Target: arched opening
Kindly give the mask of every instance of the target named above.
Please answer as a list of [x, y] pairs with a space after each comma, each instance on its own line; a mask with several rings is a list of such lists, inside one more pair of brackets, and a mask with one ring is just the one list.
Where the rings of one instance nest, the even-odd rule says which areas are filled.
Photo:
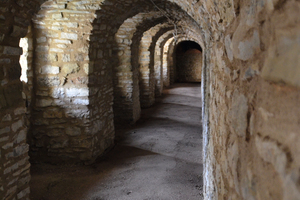
[[202, 59], [202, 49], [200, 45], [195, 42], [191, 41], [183, 41], [178, 44], [175, 48], [174, 57], [176, 68], [176, 75], [177, 73], [176, 80], [178, 82], [201, 82]]

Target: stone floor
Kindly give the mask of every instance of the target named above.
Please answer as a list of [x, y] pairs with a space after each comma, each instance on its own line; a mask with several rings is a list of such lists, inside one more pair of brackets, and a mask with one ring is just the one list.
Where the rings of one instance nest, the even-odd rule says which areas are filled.
[[202, 199], [202, 139], [201, 116], [201, 105], [200, 84], [176, 84], [164, 92], [163, 96], [157, 100], [157, 102], [153, 107], [143, 110], [142, 117], [136, 125], [122, 130], [117, 130], [117, 134], [116, 145], [113, 150], [90, 166], [69, 165], [57, 166], [42, 164], [33, 164], [31, 171], [32, 175], [31, 188], [31, 199], [34, 200], [195, 200]]

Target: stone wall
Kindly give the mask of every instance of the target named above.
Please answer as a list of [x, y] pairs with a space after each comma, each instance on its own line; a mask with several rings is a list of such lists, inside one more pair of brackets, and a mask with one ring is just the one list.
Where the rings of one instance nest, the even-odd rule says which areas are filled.
[[94, 13], [90, 9], [88, 13], [85, 8], [79, 9], [77, 3], [71, 3], [65, 6], [63, 2], [57, 4], [50, 2], [42, 5], [41, 10], [36, 16], [34, 20], [35, 52], [34, 74], [35, 76], [35, 96], [33, 109], [31, 119], [32, 125], [29, 135], [29, 141], [31, 149], [31, 155], [34, 160], [48, 161], [57, 162], [61, 160], [88, 161], [93, 159], [113, 144], [113, 123], [111, 106], [112, 94], [111, 84], [103, 85], [104, 81], [99, 84], [95, 81], [93, 76], [101, 77], [105, 76], [106, 70], [96, 68], [90, 60], [92, 58], [90, 44], [90, 35], [93, 28], [91, 24], [95, 17]]
[[[45, 1], [23, 0], [15, 1], [5, 0], [0, 2], [0, 135], [0, 199], [26, 199], [29, 195], [28, 182], [30, 178], [26, 139], [26, 130], [24, 117], [27, 110], [22, 96], [23, 86], [19, 79], [21, 72], [19, 61], [22, 50], [19, 46], [20, 39], [25, 37], [34, 14], [33, 46], [35, 50], [32, 79], [34, 95], [26, 100], [33, 106], [29, 136], [30, 146], [36, 161], [52, 161], [56, 157], [63, 161], [72, 160], [76, 162], [92, 160], [113, 144], [114, 132], [113, 102], [115, 109], [127, 105], [124, 109], [131, 112], [125, 114], [133, 122], [138, 119], [140, 106], [133, 102], [138, 102], [138, 80], [138, 73], [132, 73], [138, 66], [140, 40], [145, 32], [158, 24], [168, 22], [164, 15], [173, 21], [186, 21], [181, 27], [190, 27], [197, 36], [197, 40], [203, 49], [202, 89], [203, 101], [204, 187], [205, 199], [299, 199], [299, 173], [300, 163], [298, 154], [300, 150], [299, 139], [299, 70], [299, 2], [295, 0], [226, 0], [222, 1], [168, 0], [155, 1], [155, 6], [149, 1], [111, 0], [85, 1], [50, 1], [40, 6]], [[161, 18], [152, 15], [137, 26], [132, 24], [123, 30], [132, 34], [132, 41], [124, 39], [121, 43], [127, 44], [128, 49], [123, 52], [119, 48], [115, 35], [126, 19], [130, 19], [141, 13], [157, 12], [157, 6], [165, 11]], [[160, 62], [162, 66], [170, 59], [170, 51], [174, 46], [168, 37], [160, 45]], [[124, 77], [117, 69], [123, 54], [132, 58], [126, 62]], [[172, 83], [172, 67], [166, 65], [166, 86], [169, 75]], [[116, 82], [116, 77], [123, 78], [128, 85]], [[118, 98], [126, 98], [126, 104], [118, 104]], [[123, 91], [127, 92], [118, 96], [116, 91]], [[153, 58], [153, 64], [158, 60]]]
[[196, 49], [191, 49], [187, 51], [186, 52], [177, 54], [176, 58], [177, 58], [176, 62], [177, 76], [179, 82], [201, 82], [202, 61], [202, 53], [200, 50]]
[[[160, 30], [161, 26], [162, 25], [158, 25], [153, 27], [144, 33], [140, 43], [139, 56], [139, 69], [140, 79], [139, 77], [140, 85], [140, 95], [141, 107], [149, 107], [155, 103], [155, 70], [153, 66], [153, 63], [150, 63], [150, 58], [152, 58], [150, 50], [150, 47], [152, 43], [152, 39], [155, 34]], [[157, 75], [159, 80], [162, 78], [158, 75]], [[160, 71], [159, 69], [156, 71]]]
[[23, 86], [20, 80], [21, 72], [21, 68], [19, 62], [20, 55], [22, 54], [22, 48], [19, 47], [19, 39], [25, 37], [28, 31], [29, 22], [26, 18], [27, 14], [22, 9], [27, 9], [27, 7], [23, 5], [18, 5], [21, 10], [16, 9], [10, 2], [2, 1], [0, 4], [0, 83], [0, 199], [25, 199], [29, 197], [29, 185], [30, 175], [29, 171], [30, 165], [28, 161], [28, 145], [26, 142], [26, 136], [27, 130], [24, 117], [26, 112], [25, 101], [23, 100], [24, 94], [22, 96]]
[[[159, 17], [162, 15], [156, 12], [154, 13], [144, 14], [140, 14], [126, 20], [120, 27], [118, 31], [115, 36], [118, 44], [116, 48], [118, 50], [119, 62], [114, 71], [115, 76], [114, 81], [114, 93], [115, 98], [114, 103], [114, 111], [115, 115], [116, 123], [126, 121], [133, 123], [139, 119], [141, 110], [140, 99], [139, 72], [138, 65], [132, 64], [132, 57], [131, 47], [133, 35], [136, 31], [137, 27], [143, 23], [147, 18], [152, 18]], [[138, 58], [138, 55], [134, 55]]]
[[[212, 42], [207, 45], [212, 48], [205, 54], [205, 67], [204, 71], [205, 85], [203, 89], [206, 100], [204, 114], [210, 118], [204, 120], [205, 127], [204, 131], [205, 167], [204, 179], [205, 185], [205, 199], [299, 199], [300, 192], [299, 175], [299, 124], [300, 113], [296, 102], [299, 102], [298, 71], [299, 66], [298, 61], [299, 55], [295, 53], [299, 47], [299, 14], [300, 3], [296, 1], [235, 1], [229, 6], [221, 2], [216, 5], [211, 1], [206, 4], [208, 10], [214, 7], [222, 8], [219, 13], [212, 13], [216, 20], [211, 27], [212, 33]], [[225, 30], [220, 33], [221, 29]]]

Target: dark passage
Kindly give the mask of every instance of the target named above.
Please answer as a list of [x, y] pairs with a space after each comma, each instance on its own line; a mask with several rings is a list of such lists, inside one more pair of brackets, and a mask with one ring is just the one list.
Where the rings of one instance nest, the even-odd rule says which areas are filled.
[[179, 82], [201, 82], [202, 59], [202, 50], [199, 44], [196, 43], [192, 41], [184, 41], [179, 43], [176, 47], [175, 56], [176, 72], [177, 77], [176, 81]]

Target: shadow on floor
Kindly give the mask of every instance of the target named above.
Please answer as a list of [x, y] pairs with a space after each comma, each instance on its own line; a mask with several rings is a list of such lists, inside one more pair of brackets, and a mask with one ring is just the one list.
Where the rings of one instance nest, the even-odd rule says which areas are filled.
[[203, 183], [202, 172], [202, 138], [201, 115], [201, 98], [199, 94], [200, 90], [199, 86], [184, 84], [180, 84], [165, 91], [163, 97], [159, 98], [157, 103], [151, 108], [143, 110], [142, 119], [135, 125], [129, 126], [123, 129], [116, 130], [116, 146], [107, 154], [97, 160], [94, 164], [89, 166], [79, 165], [70, 165], [56, 166], [44, 164], [33, 164], [31, 170], [32, 177], [31, 186], [31, 200], [147, 200], [191, 200], [202, 199], [202, 187]]

